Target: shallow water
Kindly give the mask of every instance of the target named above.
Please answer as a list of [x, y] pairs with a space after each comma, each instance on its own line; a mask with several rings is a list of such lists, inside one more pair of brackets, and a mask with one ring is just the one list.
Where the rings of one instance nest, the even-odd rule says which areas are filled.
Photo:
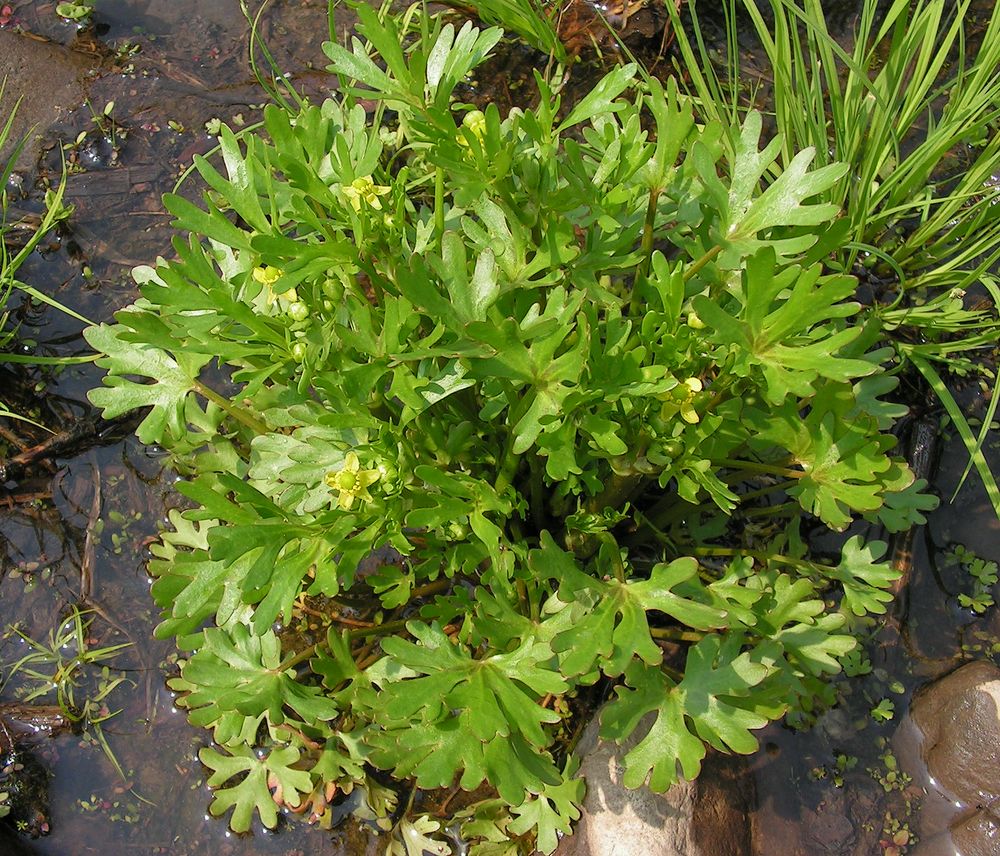
[[[0, 629], [16, 621], [27, 634], [43, 638], [87, 588], [99, 611], [90, 630], [94, 646], [133, 640], [136, 645], [112, 662], [134, 685], [108, 699], [122, 711], [103, 726], [111, 750], [127, 774], [124, 782], [99, 747], [71, 735], [40, 742], [40, 754], [52, 771], [52, 834], [33, 845], [46, 854], [349, 854], [375, 852], [375, 839], [361, 830], [330, 833], [293, 824], [277, 832], [233, 837], [223, 821], [206, 817], [209, 797], [196, 751], [208, 743], [208, 732], [188, 726], [165, 686], [173, 655], [171, 645], [150, 640], [156, 622], [145, 573], [146, 547], [175, 498], [158, 454], [130, 438], [96, 445], [0, 499]], [[128, 269], [169, 253], [170, 229], [159, 199], [198, 154], [213, 145], [204, 124], [215, 118], [235, 124], [253, 122], [263, 99], [246, 58], [248, 27], [235, 0], [137, 0], [99, 3], [98, 34], [113, 55], [94, 54], [89, 106], [79, 105], [53, 132], [39, 162], [43, 172], [57, 174], [60, 154], [56, 140], [71, 141], [87, 130], [87, 144], [66, 153], [84, 169], [70, 177], [67, 194], [76, 211], [59, 239], [22, 269], [22, 276], [98, 322], [135, 298]], [[887, 697], [901, 715], [915, 686], [956, 664], [959, 657], [990, 656], [1000, 632], [995, 610], [980, 618], [956, 606], [962, 578], [943, 558], [946, 546], [959, 542], [985, 558], [997, 559], [998, 525], [974, 474], [953, 503], [932, 516], [925, 538], [918, 537], [905, 644], [872, 645], [872, 673], [842, 686], [843, 704], [803, 732], [774, 724], [761, 735], [763, 749], [753, 760], [760, 806], [756, 820], [762, 856], [826, 853], [847, 856], [889, 852], [886, 811], [900, 823], [911, 823], [904, 789], [882, 787], [887, 773], [879, 741], [890, 736], [896, 720], [876, 724], [869, 711]], [[317, 91], [328, 83], [311, 69], [324, 65], [319, 45], [326, 32], [326, 0], [274, 2], [263, 30], [280, 64]], [[85, 391], [99, 381], [100, 371], [89, 366], [0, 377], [4, 389], [43, 387], [42, 421], [57, 426], [86, 411]], [[84, 353], [78, 324], [51, 313], [25, 313], [22, 334], [39, 342], [40, 354]], [[52, 1], [15, 3], [14, 17], [25, 29], [66, 45], [74, 42], [75, 29], [56, 18]], [[957, 442], [950, 442], [943, 453], [937, 490], [948, 498], [966, 461]], [[112, 100], [119, 129], [112, 144], [96, 131], [93, 116]], [[27, 652], [24, 643], [12, 636], [0, 645], [0, 659], [7, 664]], [[848, 28], [854, 3], [839, 3], [838, 19]], [[972, 390], [967, 403], [970, 410], [983, 407], [985, 397]], [[837, 755], [855, 758], [852, 766], [838, 771]], [[997, 470], [1000, 458], [996, 444], [987, 450]]]
[[[98, 611], [90, 627], [91, 645], [136, 644], [110, 662], [131, 684], [108, 697], [111, 706], [122, 710], [102, 726], [111, 751], [128, 776], [122, 780], [99, 746], [70, 734], [38, 742], [38, 753], [54, 775], [50, 790], [52, 834], [32, 843], [38, 852], [66, 856], [115, 853], [218, 854], [264, 853], [359, 854], [369, 851], [376, 840], [362, 831], [333, 834], [295, 824], [277, 834], [231, 835], [224, 821], [206, 817], [209, 797], [196, 751], [210, 742], [208, 732], [188, 726], [164, 684], [174, 656], [171, 645], [151, 640], [156, 619], [148, 593], [145, 549], [172, 502], [172, 475], [164, 472], [158, 454], [130, 438], [97, 446], [71, 459], [59, 461], [55, 475], [22, 482], [0, 501], [0, 629], [16, 622], [28, 635], [44, 639], [88, 586]], [[73, 141], [82, 130], [89, 133], [84, 145], [65, 153], [82, 168], [69, 176], [66, 196], [76, 209], [65, 230], [22, 269], [20, 275], [91, 319], [101, 322], [136, 296], [128, 274], [132, 266], [170, 253], [170, 229], [160, 199], [197, 154], [213, 146], [204, 123], [217, 118], [234, 125], [253, 122], [264, 99], [245, 55], [249, 29], [235, 0], [137, 0], [98, 4], [97, 32], [111, 54], [90, 54], [94, 76], [87, 84], [90, 106], [79, 104], [48, 136], [39, 162], [42, 174], [59, 175], [59, 141]], [[311, 64], [323, 64], [319, 34], [326, 32], [326, 1], [275, 3], [263, 29], [283, 68], [309, 76]], [[41, 421], [58, 428], [86, 411], [85, 391], [99, 381], [101, 371], [87, 365], [61, 371], [0, 374], [5, 397], [23, 387], [42, 396]], [[39, 343], [39, 353], [63, 355], [86, 352], [78, 323], [55, 314], [24, 312], [21, 335]], [[89, 44], [54, 14], [54, 3], [14, 3], [13, 24], [86, 52]], [[0, 647], [3, 663], [13, 662], [29, 650], [17, 636], [8, 636]], [[96, 130], [94, 118], [110, 100], [115, 104], [104, 133]]]

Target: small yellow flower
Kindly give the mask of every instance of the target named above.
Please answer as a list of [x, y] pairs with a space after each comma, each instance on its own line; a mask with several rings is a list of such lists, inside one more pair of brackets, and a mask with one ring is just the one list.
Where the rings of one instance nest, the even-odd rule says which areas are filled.
[[356, 179], [341, 189], [356, 212], [360, 212], [363, 202], [377, 210], [381, 210], [382, 206], [379, 197], [388, 194], [391, 188], [387, 186], [375, 185], [370, 176], [363, 176]]
[[355, 452], [351, 451], [345, 456], [344, 465], [340, 470], [327, 473], [324, 481], [332, 488], [338, 491], [338, 504], [340, 508], [348, 510], [352, 507], [356, 499], [367, 501], [372, 498], [367, 489], [371, 485], [378, 481], [380, 474], [378, 470], [370, 469], [361, 469], [359, 458]]
[[277, 267], [270, 265], [262, 265], [255, 268], [252, 273], [253, 278], [258, 282], [270, 287], [281, 277], [283, 272]]
[[265, 306], [270, 307], [277, 301], [283, 301], [278, 306], [284, 306], [298, 302], [297, 291], [293, 287], [277, 295], [272, 288], [278, 280], [284, 275], [284, 271], [272, 265], [261, 265], [253, 269], [252, 274], [253, 279], [265, 286], [262, 291]]
[[697, 394], [703, 390], [703, 383], [698, 377], [690, 377], [669, 392], [669, 400], [665, 402], [661, 410], [661, 417], [665, 420], [671, 418], [677, 413], [686, 423], [693, 424], [700, 422], [700, 416], [694, 406]]
[[701, 392], [703, 388], [702, 381], [698, 378], [689, 378], [684, 381], [683, 386], [687, 387], [687, 391], [683, 401], [681, 402], [680, 413], [682, 419], [690, 424], [694, 424], [700, 421], [700, 417], [694, 406], [694, 401], [697, 393]]
[[[463, 117], [462, 126], [470, 130], [474, 136], [481, 140], [483, 139], [486, 131], [486, 118], [483, 112], [479, 110], [472, 110]], [[465, 136], [461, 134], [457, 138], [460, 145], [468, 146], [468, 142]]]

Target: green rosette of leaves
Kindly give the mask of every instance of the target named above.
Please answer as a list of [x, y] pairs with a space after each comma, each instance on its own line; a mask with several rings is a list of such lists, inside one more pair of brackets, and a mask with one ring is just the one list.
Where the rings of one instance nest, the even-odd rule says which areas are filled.
[[[840, 533], [860, 520], [905, 529], [929, 505], [886, 432], [900, 409], [881, 399], [894, 385], [882, 372], [877, 327], [855, 321], [854, 279], [824, 269], [839, 212], [809, 201], [844, 174], [838, 164], [811, 170], [811, 149], [783, 163], [776, 140], [760, 148], [761, 118], [749, 112], [734, 148], [716, 123], [696, 121], [690, 100], [622, 66], [569, 108], [539, 75], [536, 107], [506, 114], [461, 103], [454, 92], [499, 41], [502, 32], [425, 20], [416, 39], [405, 39], [399, 22], [362, 6], [351, 46], [325, 45], [341, 94], [323, 104], [267, 108], [259, 133], [220, 131], [218, 159], [195, 162], [207, 189], [200, 202], [166, 196], [178, 230], [173, 259], [135, 271], [142, 298], [87, 334], [109, 375], [91, 398], [109, 417], [144, 407], [138, 437], [170, 451], [186, 502], [152, 550], [153, 597], [164, 612], [158, 631], [188, 653], [171, 685], [194, 723], [212, 729], [217, 747], [200, 753], [216, 789], [212, 809], [240, 832], [284, 809], [329, 825], [338, 795], [359, 789], [358, 811], [393, 829], [395, 853], [446, 852], [437, 821], [403, 804], [413, 788], [468, 791], [456, 816], [475, 853], [515, 853], [532, 844], [549, 853], [577, 817], [583, 791], [570, 750], [580, 703], [598, 681], [615, 685], [601, 734], [623, 741], [649, 713], [653, 728], [626, 757], [626, 783], [662, 789], [697, 775], [707, 747], [747, 754], [756, 748], [755, 730], [790, 711], [801, 715], [830, 700], [829, 678], [856, 643], [849, 624], [884, 610], [893, 578], [883, 543], [852, 534], [839, 561], [812, 555], [799, 533], [804, 520]], [[372, 771], [391, 772], [399, 791], [386, 788]]]

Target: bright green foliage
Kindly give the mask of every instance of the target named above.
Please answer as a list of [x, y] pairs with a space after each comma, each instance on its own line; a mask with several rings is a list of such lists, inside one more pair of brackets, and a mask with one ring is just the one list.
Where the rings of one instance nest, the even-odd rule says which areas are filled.
[[[828, 25], [822, 0], [769, 0], [770, 15], [763, 14], [759, 0], [723, 0], [723, 16], [729, 27], [725, 72], [720, 72], [703, 38], [691, 39], [672, 3], [667, 5], [692, 88], [706, 117], [721, 120], [724, 148], [734, 152], [754, 182], [775, 157], [789, 164], [755, 204], [760, 205], [785, 179], [792, 180], [794, 163], [815, 161], [819, 169], [792, 184], [815, 191], [811, 207], [818, 212], [831, 205], [843, 210], [843, 219], [831, 231], [796, 234], [793, 240], [808, 243], [819, 233], [831, 269], [872, 273], [875, 286], [886, 290], [885, 300], [872, 306], [901, 360], [919, 370], [956, 425], [971, 460], [983, 482], [995, 510], [1000, 516], [1000, 489], [982, 450], [990, 419], [976, 435], [939, 372], [942, 367], [961, 374], [983, 370], [967, 354], [996, 347], [1000, 290], [992, 272], [1000, 256], [1000, 73], [1000, 6], [967, 0], [862, 0], [850, 28], [850, 45]], [[748, 109], [741, 101], [748, 90], [757, 90], [758, 67], [743, 71], [737, 10], [744, 11], [755, 29], [769, 68], [768, 107], [779, 134], [760, 155], [748, 150], [747, 138], [756, 121], [751, 110], [741, 132], [728, 118]], [[697, 31], [696, 0], [687, 0], [687, 9]]]
[[[230, 825], [235, 832], [245, 832], [250, 828], [252, 816], [256, 811], [266, 826], [275, 827], [277, 816], [277, 804], [282, 803], [294, 808], [299, 805], [302, 793], [311, 789], [311, 779], [309, 773], [291, 768], [299, 760], [299, 751], [292, 747], [275, 749], [261, 759], [247, 746], [233, 748], [233, 756], [225, 756], [209, 748], [199, 751], [199, 760], [213, 771], [207, 782], [216, 789], [210, 809], [212, 814], [218, 816], [233, 808]], [[225, 785], [238, 776], [243, 776], [236, 784]]]
[[971, 593], [959, 593], [958, 603], [963, 607], [972, 609], [976, 614], [982, 614], [995, 605], [993, 590], [998, 581], [998, 567], [996, 562], [983, 559], [961, 544], [956, 544], [945, 554], [948, 560], [962, 568], [971, 580]]
[[540, 707], [535, 701], [546, 693], [561, 694], [569, 687], [557, 671], [542, 666], [553, 658], [549, 646], [528, 640], [509, 653], [476, 659], [449, 641], [439, 628], [411, 622], [407, 628], [420, 642], [419, 646], [399, 638], [384, 639], [382, 647], [393, 666], [419, 676], [383, 685], [375, 718], [383, 728], [373, 758], [381, 766], [392, 767], [399, 777], [414, 776], [419, 785], [430, 788], [447, 786], [459, 772], [463, 788], [473, 790], [486, 778], [496, 785], [502, 797], [513, 805], [522, 802], [530, 782], [560, 783], [558, 772], [542, 751], [551, 741], [542, 726], [560, 721], [558, 714]]
[[772, 403], [781, 404], [790, 393], [800, 398], [816, 393], [815, 382], [819, 377], [840, 382], [873, 373], [878, 366], [868, 361], [839, 356], [841, 352], [862, 333], [861, 327], [837, 328], [829, 322], [854, 314], [860, 305], [847, 301], [856, 289], [855, 279], [844, 276], [821, 276], [821, 266], [816, 264], [805, 270], [793, 265], [777, 271], [774, 250], [767, 247], [748, 259], [734, 307], [738, 313], [736, 317], [709, 297], [698, 294], [691, 303], [703, 321], [710, 326], [709, 339], [721, 345], [719, 358], [725, 359], [724, 347], [734, 355], [733, 372], [740, 376], [749, 376], [756, 370], [762, 372], [766, 382], [766, 397]]
[[192, 712], [192, 720], [207, 723], [216, 722], [224, 712], [235, 712], [247, 717], [256, 717], [266, 713], [269, 722], [276, 724], [284, 722], [283, 710], [286, 706], [304, 720], [327, 721], [336, 715], [336, 707], [315, 688], [299, 684], [291, 673], [279, 671], [280, 645], [273, 632], [268, 631], [262, 636], [252, 635], [245, 625], [233, 624], [230, 637], [223, 629], [211, 628], [204, 631], [204, 647], [191, 657], [184, 671], [185, 688], [189, 685], [195, 688], [186, 698], [186, 705]]
[[912, 473], [886, 456], [886, 451], [894, 445], [894, 439], [873, 430], [873, 421], [856, 412], [852, 392], [845, 386], [826, 384], [812, 399], [808, 415], [803, 419], [798, 409], [789, 401], [765, 415], [759, 410], [750, 411], [745, 418], [760, 429], [753, 445], [780, 448], [791, 453], [789, 463], [802, 469], [796, 484], [788, 493], [833, 529], [841, 531], [852, 521], [851, 513], [877, 511], [884, 503], [884, 495], [906, 489], [913, 481]]
[[842, 559], [837, 567], [827, 572], [827, 576], [843, 584], [845, 605], [856, 615], [860, 616], [870, 613], [881, 614], [886, 611], [885, 604], [890, 602], [893, 596], [885, 589], [900, 576], [900, 572], [881, 560], [887, 551], [887, 543], [880, 541], [871, 541], [865, 544], [859, 536], [854, 536], [845, 543], [842, 549]]
[[601, 737], [620, 741], [630, 734], [647, 713], [655, 712], [655, 719], [642, 741], [626, 755], [625, 786], [638, 788], [649, 776], [649, 785], [653, 790], [666, 791], [678, 778], [678, 768], [685, 779], [696, 778], [706, 751], [705, 742], [717, 749], [748, 754], [757, 749], [757, 741], [750, 732], [766, 724], [769, 719], [753, 710], [752, 690], [768, 676], [769, 667], [753, 660], [749, 651], [738, 653], [741, 641], [738, 634], [729, 635], [725, 642], [713, 633], [689, 649], [683, 679], [677, 684], [663, 672], [634, 661], [626, 672], [626, 685], [618, 690], [619, 697], [607, 707], [602, 717]]
[[[210, 728], [228, 755], [206, 749], [217, 815], [233, 807], [232, 828], [246, 830], [253, 812], [272, 826], [280, 804], [328, 825], [333, 792], [361, 788], [364, 817], [387, 819], [397, 801], [369, 775], [376, 768], [419, 788], [483, 788], [484, 799], [459, 813], [463, 833], [486, 855], [539, 846], [548, 853], [576, 817], [584, 785], [561, 763], [577, 692], [596, 681], [614, 680], [617, 696], [602, 716], [604, 735], [623, 741], [649, 713], [652, 729], [626, 757], [626, 783], [662, 789], [698, 773], [707, 746], [750, 753], [756, 729], [787, 711], [812, 711], [855, 642], [844, 630], [846, 613], [882, 612], [893, 576], [881, 542], [852, 537], [838, 566], [812, 560], [798, 535], [803, 519], [840, 531], [860, 518], [902, 526], [928, 507], [887, 431], [900, 414], [882, 367], [877, 320], [855, 328], [854, 279], [823, 267], [838, 213], [819, 198], [844, 172], [834, 164], [813, 171], [809, 151], [784, 159], [774, 142], [759, 148], [760, 116], [746, 116], [732, 158], [720, 143], [729, 128], [695, 122], [691, 102], [625, 66], [612, 71], [571, 107], [539, 75], [537, 107], [504, 115], [457, 102], [454, 90], [502, 35], [422, 18], [414, 40], [398, 20], [363, 7], [352, 47], [325, 46], [344, 95], [294, 112], [269, 106], [261, 135], [221, 132], [219, 162], [196, 164], [209, 189], [200, 204], [172, 195], [165, 202], [189, 237], [175, 240], [176, 259], [136, 271], [143, 297], [108, 326], [87, 332], [110, 375], [92, 400], [110, 414], [151, 406], [139, 434], [171, 450], [189, 508], [172, 517], [150, 567], [164, 635], [192, 652], [171, 684], [194, 722]], [[444, 847], [435, 821], [401, 812], [392, 847], [400, 854]], [[664, 661], [663, 640], [688, 646], [682, 674]], [[743, 535], [747, 511], [761, 520]]]
[[404, 818], [399, 825], [398, 836], [391, 841], [388, 852], [389, 856], [425, 856], [430, 853], [436, 856], [448, 856], [451, 852], [450, 846], [438, 839], [427, 837], [440, 829], [441, 824], [425, 816], [421, 816], [413, 819]]
[[552, 641], [552, 650], [561, 654], [559, 669], [569, 676], [590, 674], [596, 663], [607, 676], [619, 676], [636, 656], [652, 666], [662, 662], [662, 652], [650, 637], [646, 614], [650, 610], [657, 610], [691, 627], [706, 629], [728, 626], [725, 611], [683, 597], [671, 591], [681, 583], [697, 579], [697, 561], [685, 558], [653, 566], [648, 579], [625, 582], [613, 579], [605, 581], [583, 572], [572, 554], [559, 549], [547, 532], [541, 536], [542, 549], [531, 553], [529, 564], [541, 578], [555, 580], [561, 600], [583, 605], [579, 619], [569, 628], [557, 634]]
[[554, 786], [546, 785], [538, 796], [531, 797], [522, 804], [512, 808], [512, 812], [515, 817], [508, 826], [511, 833], [522, 835], [536, 829], [538, 848], [544, 852], [551, 852], [557, 846], [558, 840], [557, 833], [569, 834], [572, 830], [571, 823], [581, 816], [577, 805], [583, 800], [585, 784], [582, 779], [568, 778]]
[[[193, 389], [200, 372], [211, 356], [179, 352], [174, 356], [153, 346], [138, 347], [121, 339], [122, 331], [127, 328], [127, 318], [122, 318], [117, 329], [103, 325], [88, 330], [88, 343], [107, 356], [98, 362], [109, 370], [109, 384], [115, 384], [110, 390], [94, 390], [93, 402], [103, 409], [106, 417], [111, 418], [136, 409], [149, 406], [150, 410], [137, 430], [137, 434], [144, 443], [162, 442], [168, 429], [174, 437], [184, 433], [186, 398]], [[128, 380], [124, 375], [138, 375], [155, 379], [153, 383], [138, 383]]]

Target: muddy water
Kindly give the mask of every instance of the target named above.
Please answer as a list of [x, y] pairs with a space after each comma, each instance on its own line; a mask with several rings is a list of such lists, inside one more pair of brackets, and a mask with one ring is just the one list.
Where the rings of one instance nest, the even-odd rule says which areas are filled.
[[[207, 743], [207, 732], [189, 727], [163, 684], [171, 668], [171, 645], [149, 641], [155, 624], [144, 566], [148, 543], [172, 502], [171, 479], [156, 451], [129, 439], [126, 425], [117, 441], [113, 433], [0, 496], [0, 629], [16, 622], [30, 636], [45, 637], [84, 592], [97, 609], [89, 632], [93, 646], [136, 643], [112, 663], [130, 682], [107, 700], [120, 713], [103, 725], [110, 749], [126, 774], [124, 780], [94, 742], [70, 735], [40, 742], [40, 755], [52, 771], [51, 835], [34, 843], [38, 852], [71, 856], [90, 854], [363, 854], [378, 849], [365, 830], [326, 832], [291, 824], [277, 832], [236, 838], [226, 831], [225, 822], [205, 817], [209, 798], [196, 751]], [[136, 296], [128, 276], [130, 267], [169, 253], [170, 229], [160, 201], [197, 154], [213, 145], [204, 125], [216, 118], [237, 126], [255, 121], [262, 99], [246, 57], [248, 29], [235, 0], [99, 0], [95, 31], [81, 35], [55, 16], [53, 2], [14, 2], [11, 23], [73, 50], [73, 62], [84, 68], [87, 103], [63, 110], [36, 157], [41, 176], [58, 174], [62, 143], [84, 140], [61, 151], [73, 167], [66, 194], [76, 211], [62, 233], [22, 270], [22, 276], [94, 320], [104, 320]], [[1000, 630], [995, 609], [980, 618], [957, 606], [957, 595], [969, 585], [945, 552], [958, 542], [987, 559], [998, 559], [996, 521], [973, 475], [952, 504], [933, 516], [925, 537], [917, 537], [908, 617], [902, 642], [871, 634], [871, 673], [837, 686], [841, 705], [802, 731], [776, 724], [762, 733], [762, 751], [753, 759], [759, 802], [756, 824], [759, 856], [824, 853], [845, 856], [904, 853], [916, 797], [892, 771], [880, 742], [889, 736], [914, 687], [967, 657], [992, 655]], [[326, 32], [326, 0], [287, 0], [273, 3], [263, 31], [280, 64], [313, 91], [323, 91], [321, 41]], [[60, 371], [0, 372], [0, 390], [9, 398], [39, 399], [41, 421], [59, 427], [86, 413], [85, 391], [99, 381], [99, 372], [86, 365]], [[38, 354], [64, 355], [85, 352], [77, 323], [24, 306], [21, 335], [37, 343]], [[937, 491], [949, 498], [965, 463], [960, 447], [952, 441], [943, 454]], [[15, 635], [0, 641], [0, 662], [11, 663], [29, 650]], [[895, 719], [880, 724], [869, 712], [885, 698], [894, 703]], [[985, 398], [973, 389], [967, 396], [970, 410], [982, 410]], [[852, 4], [840, 3], [836, 15], [847, 26]], [[111, 120], [94, 122], [112, 100]], [[17, 204], [29, 212], [38, 202], [30, 197]], [[987, 450], [997, 469], [1000, 459], [996, 446]], [[31, 86], [45, 87], [45, 74]]]

